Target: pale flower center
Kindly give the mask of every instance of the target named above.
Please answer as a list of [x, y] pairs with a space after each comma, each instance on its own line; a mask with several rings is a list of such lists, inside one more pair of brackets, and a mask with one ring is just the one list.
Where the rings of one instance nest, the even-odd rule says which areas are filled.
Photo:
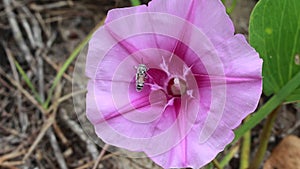
[[185, 94], [186, 94], [187, 89], [187, 85], [185, 81], [180, 78], [176, 77], [170, 79], [167, 85], [167, 90], [168, 94], [174, 97], [180, 97]]

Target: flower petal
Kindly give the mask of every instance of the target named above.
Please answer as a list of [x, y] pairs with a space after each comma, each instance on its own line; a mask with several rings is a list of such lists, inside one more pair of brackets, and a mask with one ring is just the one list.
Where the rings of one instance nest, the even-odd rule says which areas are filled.
[[223, 43], [223, 45], [218, 48], [219, 55], [224, 63], [224, 69], [226, 76], [227, 92], [227, 96], [228, 100], [226, 104], [225, 112], [222, 119], [226, 125], [227, 124], [229, 128], [233, 129], [237, 127], [245, 117], [256, 109], [262, 90], [262, 59], [260, 59], [258, 54], [247, 42], [243, 35], [236, 35]]
[[[154, 12], [165, 13], [180, 17], [190, 22], [196, 26], [204, 32], [210, 39], [215, 45], [217, 45], [224, 40], [233, 36], [234, 32], [234, 27], [232, 22], [228, 15], [226, 14], [226, 10], [223, 4], [218, 0], [210, 0], [212, 1], [204, 0], [192, 0], [188, 1], [184, 0], [153, 0], [149, 2], [148, 8], [146, 5], [142, 5], [134, 7], [122, 8], [110, 10], [107, 16], [105, 23], [108, 23], [126, 16], [149, 12]], [[121, 27], [126, 29], [126, 26]], [[177, 29], [181, 29], [178, 26]], [[155, 25], [154, 23], [151, 27]]]
[[201, 129], [200, 125], [195, 125], [184, 140], [183, 140], [169, 151], [159, 155], [155, 156], [150, 156], [151, 159], [164, 168], [176, 168], [179, 166], [182, 168], [188, 167], [193, 168], [199, 168], [207, 164], [216, 157], [217, 153], [224, 150], [227, 144], [233, 140], [234, 136], [232, 130], [228, 129], [227, 126], [222, 123], [220, 123], [215, 131], [207, 141], [206, 143], [200, 143], [196, 141], [199, 137], [199, 130]]
[[[100, 98], [104, 94], [100, 92], [92, 81], [90, 81], [88, 87], [89, 91], [94, 91], [86, 93], [89, 104], [87, 104], [88, 118], [94, 124], [97, 135], [106, 142], [124, 148], [134, 151], [143, 151], [152, 155], [156, 155], [167, 151], [179, 142], [177, 141], [183, 139], [194, 124], [199, 111], [198, 101], [191, 101], [194, 103], [188, 109], [176, 108], [176, 106], [168, 106], [160, 118], [150, 123], [139, 123], [131, 121], [130, 122], [120, 114], [114, 112], [107, 114], [103, 114], [101, 110], [102, 107], [98, 107], [98, 103], [104, 100]], [[187, 98], [183, 99], [185, 105], [188, 103]], [[111, 99], [106, 98], [106, 102]], [[112, 105], [109, 102], [108, 105]], [[153, 147], [157, 147], [154, 150]]]
[[116, 20], [122, 17], [130, 15], [135, 14], [146, 12], [148, 11], [148, 9], [146, 5], [141, 5], [137, 6], [124, 8], [118, 8], [110, 10], [107, 15], [105, 22], [105, 24], [107, 24], [112, 21]]
[[234, 33], [234, 27], [232, 22], [229, 17], [226, 13], [226, 10], [223, 4], [218, 0], [175, 0], [177, 1], [171, 0], [152, 0], [149, 4], [149, 12], [158, 12], [171, 14], [182, 18], [190, 22], [195, 25], [205, 33], [215, 45], [219, 44], [221, 42], [226, 39], [231, 37]]
[[[233, 25], [220, 0], [153, 0], [148, 7], [144, 5], [136, 7], [110, 10], [105, 25], [96, 32], [90, 42], [87, 61], [86, 75], [90, 78], [88, 87], [87, 100], [87, 116], [95, 127], [97, 135], [107, 143], [134, 151], [143, 151], [151, 157], [156, 162], [165, 168], [174, 167], [193, 167], [198, 168], [206, 164], [216, 156], [234, 137], [232, 130], [238, 125], [245, 116], [255, 109], [261, 92], [261, 61], [256, 53], [240, 35], [233, 36], [234, 31]], [[187, 89], [186, 94], [180, 98], [171, 98], [164, 89], [170, 79], [175, 77], [182, 78], [187, 82]], [[136, 67], [143, 63], [149, 67], [142, 92], [136, 92]]]

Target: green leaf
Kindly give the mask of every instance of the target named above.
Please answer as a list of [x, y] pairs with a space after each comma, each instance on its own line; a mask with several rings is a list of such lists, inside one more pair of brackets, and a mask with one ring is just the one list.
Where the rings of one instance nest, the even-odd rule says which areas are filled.
[[140, 0], [131, 0], [132, 7], [133, 6], [137, 6], [141, 4]]
[[[251, 16], [249, 32], [250, 44], [257, 50], [264, 61], [263, 70], [264, 83], [263, 90], [266, 95], [270, 95], [278, 93], [278, 91], [300, 71], [299, 57], [300, 51], [300, 0], [260, 0], [254, 9]], [[300, 87], [299, 87], [284, 100], [288, 102], [292, 102], [300, 99]]]

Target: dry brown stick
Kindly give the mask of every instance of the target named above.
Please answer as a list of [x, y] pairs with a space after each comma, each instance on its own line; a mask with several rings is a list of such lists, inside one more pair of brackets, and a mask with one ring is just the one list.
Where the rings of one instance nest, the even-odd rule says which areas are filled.
[[[65, 101], [71, 98], [72, 97], [86, 93], [88, 91], [85, 89], [81, 90], [73, 92], [72, 92], [63, 96], [58, 99], [57, 103], [60, 104]], [[53, 110], [54, 109], [54, 105], [51, 105], [48, 110], [49, 112]]]
[[145, 169], [149, 169], [140, 163], [130, 158], [127, 158], [133, 165], [134, 163], [136, 167], [137, 166], [138, 168]]
[[41, 26], [42, 30], [43, 30], [47, 37], [48, 38], [52, 37], [51, 36], [51, 30], [52, 29], [48, 28], [47, 27], [43, 19], [43, 18], [40, 13], [36, 12], [35, 15], [37, 19], [37, 20]]
[[91, 162], [88, 162], [80, 166], [75, 168], [76, 169], [85, 169], [90, 168], [94, 165], [94, 161], [89, 161]]
[[64, 159], [64, 157], [61, 151], [57, 140], [55, 136], [52, 128], [49, 128], [47, 132], [47, 135], [50, 141], [52, 147], [54, 151], [55, 156], [60, 167], [60, 169], [66, 169], [68, 168]]
[[[17, 152], [24, 151], [25, 153], [24, 147], [27, 143], [28, 145], [28, 139], [25, 138], [25, 135], [19, 135], [19, 138], [20, 136], [23, 140], [19, 145], [12, 147], [7, 148], [9, 149], [0, 149], [0, 153], [3, 154], [10, 154], [12, 152]], [[0, 138], [0, 142], [3, 144], [5, 144], [2, 140], [2, 138]], [[12, 136], [10, 137], [14, 138], [16, 137]]]
[[[42, 56], [48, 64], [52, 67], [58, 72], [60, 69], [60, 67], [50, 59], [46, 56]], [[72, 83], [72, 79], [68, 74], [64, 73], [63, 76], [65, 79]]]
[[7, 97], [3, 99], [2, 99], [0, 103], [0, 112], [2, 112], [2, 114], [7, 114], [7, 113], [5, 109], [5, 108], [10, 102], [8, 98]]
[[68, 140], [63, 133], [59, 126], [56, 122], [54, 122], [53, 127], [54, 131], [57, 135], [64, 145], [66, 145], [68, 142]]
[[[14, 38], [17, 43], [19, 47], [25, 55], [25, 60], [31, 65], [34, 61], [33, 56], [32, 56], [28, 47], [25, 42], [21, 33], [21, 31], [16, 20], [16, 17], [14, 13], [13, 12], [11, 4], [11, 0], [3, 0], [3, 1], [9, 22], [13, 33]], [[35, 69], [33, 66], [33, 71], [35, 71]]]
[[86, 143], [87, 149], [91, 155], [94, 160], [96, 160], [99, 153], [96, 146], [86, 135], [79, 125], [79, 124], [69, 118], [65, 110], [63, 109], [62, 108], [60, 115], [60, 116], [69, 127], [82, 141]]
[[40, 131], [40, 132], [34, 142], [30, 147], [28, 151], [24, 157], [23, 157], [22, 161], [24, 161], [25, 162], [31, 154], [35, 148], [44, 136], [45, 135], [47, 130], [50, 128], [53, 123], [55, 119], [55, 113], [52, 113], [44, 123], [41, 130]]
[[48, 156], [47, 151], [43, 151], [45, 152], [42, 152], [42, 156], [45, 161], [46, 161], [49, 166], [50, 169], [56, 169], [57, 167], [49, 157], [49, 154]]
[[[47, 48], [51, 48], [53, 44], [56, 39], [57, 35], [57, 32], [54, 32], [49, 38], [47, 42], [46, 41], [46, 46]], [[43, 56], [45, 56], [44, 54]]]
[[108, 144], [105, 144], [102, 149], [96, 161], [95, 162], [94, 167], [93, 165], [93, 169], [97, 169], [98, 166], [101, 160], [109, 146]]
[[[56, 158], [59, 166], [60, 166], [61, 169], [66, 169], [68, 168], [61, 150], [60, 149], [56, 136], [55, 136], [52, 128], [51, 126], [47, 132], [47, 135], [50, 141], [50, 143], [54, 152]], [[59, 104], [56, 100], [60, 97], [62, 89], [62, 84], [60, 83], [58, 83], [54, 96], [55, 103], [54, 101], [53, 103], [54, 107], [53, 112], [55, 115], [58, 109]]]
[[58, 2], [48, 3], [44, 5], [39, 5], [34, 3], [33, 2], [30, 6], [31, 9], [37, 11], [47, 10], [50, 9], [59, 8], [67, 6], [71, 5], [70, 4], [70, 2], [66, 1], [60, 1]]
[[[22, 132], [25, 132], [29, 124], [28, 117], [28, 115], [26, 113], [22, 112], [22, 96], [20, 91], [17, 91], [17, 107], [18, 113], [21, 129]], [[3, 42], [3, 46], [9, 61], [13, 74], [14, 78], [19, 85], [20, 83], [20, 79], [14, 63], [14, 59], [15, 60], [12, 53], [7, 47], [5, 43], [6, 42]]]
[[[20, 13], [23, 12], [26, 14], [21, 16], [23, 16], [23, 17], [22, 21], [24, 29], [25, 29], [27, 33], [29, 38], [30, 38], [34, 41], [32, 44], [33, 48], [39, 47], [38, 48], [35, 53], [35, 56], [37, 60], [37, 65], [38, 84], [39, 94], [41, 98], [41, 99], [43, 102], [45, 97], [44, 94], [44, 79], [43, 64], [43, 60], [40, 56], [43, 51], [45, 51], [44, 44], [42, 38], [42, 32], [38, 23], [38, 22], [35, 17], [25, 5], [21, 5], [18, 1], [13, 1], [16, 5], [21, 7]], [[25, 19], [25, 15], [31, 22], [31, 27], [29, 27], [29, 25], [26, 18]], [[26, 28], [27, 25], [27, 30]]]
[[34, 36], [36, 46], [40, 48], [43, 48], [44, 44], [42, 38], [42, 31], [36, 18], [31, 12], [25, 5], [22, 5], [21, 8], [22, 10], [27, 16], [30, 20], [32, 26], [33, 38]]
[[0, 74], [4, 76], [5, 78], [9, 80], [9, 82], [19, 90], [20, 90], [23, 95], [34, 105], [44, 114], [48, 113], [47, 112], [37, 101], [33, 96], [32, 98], [32, 95], [25, 90], [22, 86], [13, 79], [6, 74], [0, 66]]
[[8, 128], [2, 125], [0, 125], [0, 128], [6, 132], [16, 136], [19, 136], [20, 138], [21, 134], [16, 130], [11, 128]]
[[22, 165], [25, 163], [22, 161], [8, 161], [10, 162], [5, 162], [2, 164], [0, 164], [0, 166], [2, 166], [9, 169], [18, 169], [20, 168], [14, 166]]
[[26, 19], [26, 16], [24, 14], [20, 14], [20, 17], [21, 23], [27, 34], [27, 36], [31, 45], [32, 48], [36, 48], [37, 44], [36, 46], [36, 40], [35, 40], [32, 32], [31, 27]]
[[[60, 104], [65, 101], [71, 98], [72, 97], [82, 94], [87, 92], [87, 90], [85, 89], [83, 90], [82, 90], [74, 92], [67, 94], [62, 97], [58, 99], [57, 103]], [[53, 111], [54, 107], [53, 103], [48, 109], [47, 111], [49, 112]]]
[[11, 85], [10, 85], [4, 80], [0, 77], [0, 83], [2, 87], [5, 87], [9, 89], [9, 90], [13, 90], [13, 86], [12, 88]]
[[[49, 128], [46, 132], [46, 134], [50, 141], [51, 146], [53, 150], [59, 166], [60, 166], [61, 169], [66, 169], [68, 168], [61, 151], [56, 137], [51, 126], [49, 126]], [[44, 85], [43, 66], [43, 62], [42, 58], [38, 57], [38, 66], [39, 84], [39, 93], [41, 97], [41, 98], [43, 102], [45, 97], [44, 94]], [[54, 100], [58, 100], [56, 99], [59, 98], [61, 94], [62, 88], [61, 84], [59, 83], [57, 86], [56, 91], [54, 95]], [[53, 112], [54, 116], [53, 123], [55, 123], [55, 117], [58, 107], [59, 104], [55, 102], [53, 103], [54, 107]], [[50, 113], [48, 110], [47, 113]], [[36, 54], [39, 55], [39, 53]], [[37, 50], [40, 51], [42, 50]]]
[[65, 95], [57, 100], [59, 101], [57, 102], [61, 103], [71, 98], [72, 97], [82, 94], [86, 93], [88, 91], [85, 89], [83, 90], [81, 90], [73, 92], [70, 93]]
[[9, 61], [12, 71], [14, 77], [17, 82], [20, 82], [17, 70], [16, 69], [14, 62], [14, 58], [12, 52], [8, 48], [5, 42], [3, 40], [2, 42], [2, 46], [3, 44], [4, 49]]
[[65, 158], [69, 157], [74, 153], [72, 147], [73, 146], [69, 146], [63, 153], [63, 155]]
[[69, 6], [73, 6], [74, 4], [75, 3], [71, 0], [67, 0], [67, 1], [69, 5]]
[[38, 89], [40, 97], [42, 102], [44, 102], [45, 98], [44, 81], [44, 73], [43, 64], [43, 60], [39, 55], [41, 54], [42, 50], [43, 49], [38, 49], [35, 54], [37, 59], [37, 68], [38, 84]]
[[105, 160], [118, 155], [122, 155], [124, 153], [120, 152], [116, 152], [108, 154], [104, 156], [103, 156], [102, 160]]
[[59, 23], [64, 20], [66, 20], [66, 17], [58, 16], [54, 16], [56, 17], [52, 17], [45, 19], [45, 23], [50, 23], [48, 24], [55, 22], [59, 22]]
[[[95, 161], [92, 161], [88, 162], [74, 169], [84, 169], [88, 168], [88, 169], [92, 167], [94, 165]], [[119, 152], [120, 153], [117, 152], [115, 153], [113, 153], [103, 156], [101, 160], [103, 161], [117, 155], [123, 154]]]
[[[74, 169], [84, 169], [88, 168], [89, 169], [94, 165], [95, 161], [90, 161]], [[102, 161], [103, 161], [117, 155], [123, 154], [120, 152], [116, 152], [114, 153], [108, 154], [103, 156], [101, 160]]]
[[292, 126], [289, 130], [288, 128], [287, 134], [292, 134], [299, 126], [300, 128], [300, 121], [298, 121], [293, 125], [295, 126]]
[[19, 151], [21, 152], [14, 151], [14, 152], [1, 156], [0, 157], [0, 165], [5, 161], [10, 160], [8, 159], [13, 159], [22, 155], [25, 154], [25, 151]]

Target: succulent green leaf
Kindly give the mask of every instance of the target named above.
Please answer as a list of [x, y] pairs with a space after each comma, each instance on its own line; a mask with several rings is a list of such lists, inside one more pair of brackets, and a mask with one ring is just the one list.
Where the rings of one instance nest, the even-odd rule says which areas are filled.
[[[300, 0], [260, 0], [254, 9], [251, 15], [249, 32], [250, 44], [257, 50], [264, 61], [263, 70], [264, 83], [263, 90], [266, 95], [270, 95], [275, 94], [293, 78], [300, 70], [300, 57], [299, 59], [300, 52]], [[300, 86], [297, 89], [293, 91], [291, 95], [286, 98], [285, 101], [292, 102], [300, 99]]]

